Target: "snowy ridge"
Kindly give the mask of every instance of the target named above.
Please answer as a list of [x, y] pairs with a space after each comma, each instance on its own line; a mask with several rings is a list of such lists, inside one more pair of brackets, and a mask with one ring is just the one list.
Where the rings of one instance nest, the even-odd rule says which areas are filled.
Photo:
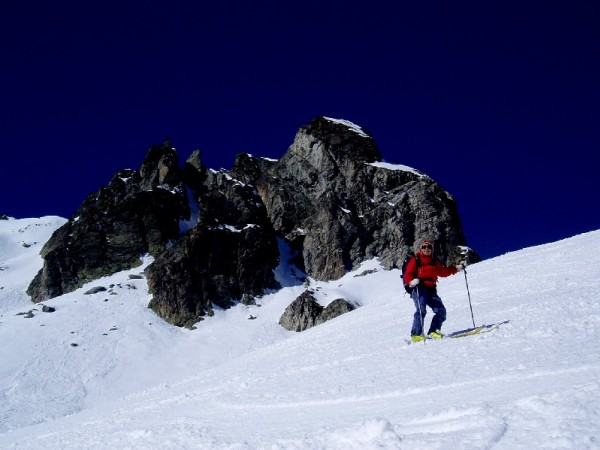
[[360, 126], [348, 120], [342, 119], [337, 119], [328, 117], [324, 117], [324, 119], [334, 123], [340, 124], [345, 126], [355, 133], [362, 137], [369, 137], [363, 130]]
[[383, 162], [377, 162], [373, 163], [366, 164], [368, 165], [385, 169], [390, 170], [396, 170], [408, 172], [412, 173], [419, 176], [421, 178], [427, 177], [425, 174], [411, 167], [404, 165], [398, 164], [394, 164]]
[[[57, 308], [55, 313], [42, 313], [37, 304], [11, 301], [6, 289], [27, 285], [28, 280], [15, 281], [16, 259], [29, 260], [28, 276], [42, 266], [37, 254], [46, 231], [26, 239], [41, 242], [31, 251], [19, 244], [21, 237], [13, 225], [39, 231], [35, 220], [0, 222], [0, 288], [0, 341], [12, 344], [0, 346], [0, 448], [145, 448], [316, 449], [389, 448], [409, 449], [562, 448], [598, 448], [600, 436], [600, 341], [600, 231], [504, 255], [467, 268], [476, 324], [508, 323], [488, 334], [408, 346], [404, 341], [409, 332], [414, 307], [402, 289], [398, 271], [382, 271], [377, 261], [368, 261], [358, 270], [332, 282], [310, 282], [319, 302], [324, 305], [342, 296], [360, 308], [301, 334], [285, 331], [276, 324], [285, 307], [305, 289], [295, 284], [263, 297], [256, 306], [239, 305], [202, 322], [192, 332], [167, 325], [146, 308], [149, 298], [146, 281], [137, 277], [144, 267], [107, 277], [45, 304]], [[449, 311], [444, 332], [458, 331], [472, 325], [463, 274], [443, 279], [438, 289]], [[93, 286], [105, 286], [108, 291], [87, 295], [83, 294]], [[35, 308], [33, 319], [15, 314]]]

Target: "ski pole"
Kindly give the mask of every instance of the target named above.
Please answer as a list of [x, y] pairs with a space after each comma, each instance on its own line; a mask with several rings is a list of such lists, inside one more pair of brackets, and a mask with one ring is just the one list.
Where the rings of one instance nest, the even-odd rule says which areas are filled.
[[468, 282], [467, 277], [467, 273], [466, 268], [462, 271], [464, 271], [464, 275], [465, 279], [466, 287], [468, 295], [470, 309], [473, 323], [473, 327], [476, 328], [475, 322], [474, 319], [473, 310], [472, 306], [471, 299]]

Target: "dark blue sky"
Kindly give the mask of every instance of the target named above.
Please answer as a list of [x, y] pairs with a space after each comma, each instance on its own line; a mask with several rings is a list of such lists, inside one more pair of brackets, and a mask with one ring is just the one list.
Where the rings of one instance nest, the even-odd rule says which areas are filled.
[[18, 217], [34, 217], [51, 214], [69, 217], [88, 194], [108, 182], [118, 168], [138, 168], [149, 146], [169, 137], [184, 161], [195, 148], [201, 149], [204, 161], [210, 168], [230, 168], [236, 154], [245, 150], [255, 155], [279, 158], [292, 142], [297, 129], [319, 115], [348, 119], [372, 132], [386, 161], [405, 164], [426, 172], [456, 197], [469, 245], [486, 257], [600, 228], [597, 179], [600, 159], [600, 8], [597, 2], [532, 1], [512, 2], [466, 2], [338, 1], [268, 2], [260, 1], [28, 2], [4, 0], [0, 7], [0, 115], [2, 158], [0, 213]]

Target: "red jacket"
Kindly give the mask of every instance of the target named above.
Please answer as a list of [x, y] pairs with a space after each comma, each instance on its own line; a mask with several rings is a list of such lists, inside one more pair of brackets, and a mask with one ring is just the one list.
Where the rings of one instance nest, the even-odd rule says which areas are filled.
[[[425, 256], [419, 252], [418, 252], [416, 256], [411, 258], [406, 267], [404, 278], [404, 283], [409, 284], [413, 279], [418, 278], [420, 279], [420, 284], [430, 288], [435, 288], [436, 286], [438, 277], [446, 277], [457, 273], [458, 269], [454, 266], [446, 266], [436, 259], [431, 257]], [[418, 257], [418, 264], [416, 259]]]

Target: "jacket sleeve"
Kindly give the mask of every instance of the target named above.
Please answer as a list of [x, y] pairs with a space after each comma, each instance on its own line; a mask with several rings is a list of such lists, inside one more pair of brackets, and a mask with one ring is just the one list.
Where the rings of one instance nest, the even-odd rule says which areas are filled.
[[410, 283], [417, 275], [417, 267], [416, 258], [412, 257], [407, 264], [406, 269], [404, 275], [404, 280], [403, 280], [405, 285]]
[[459, 270], [454, 266], [446, 266], [438, 260], [436, 263], [436, 271], [438, 276], [441, 277], [445, 277], [456, 274]]

